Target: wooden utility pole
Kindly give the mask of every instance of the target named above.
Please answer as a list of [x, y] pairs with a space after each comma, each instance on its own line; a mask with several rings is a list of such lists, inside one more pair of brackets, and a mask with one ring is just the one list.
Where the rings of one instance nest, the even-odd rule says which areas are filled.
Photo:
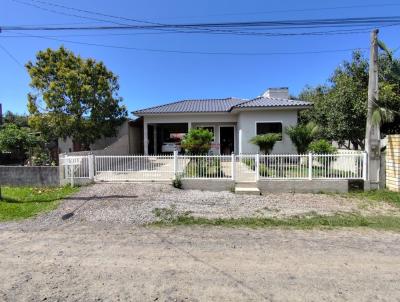
[[379, 189], [380, 157], [380, 125], [377, 125], [372, 122], [372, 117], [374, 110], [377, 108], [378, 94], [378, 34], [379, 30], [375, 28], [371, 33], [370, 59], [369, 72], [368, 95], [368, 105], [366, 130], [365, 141], [365, 151], [367, 152], [368, 164], [368, 178], [369, 188], [374, 189]]

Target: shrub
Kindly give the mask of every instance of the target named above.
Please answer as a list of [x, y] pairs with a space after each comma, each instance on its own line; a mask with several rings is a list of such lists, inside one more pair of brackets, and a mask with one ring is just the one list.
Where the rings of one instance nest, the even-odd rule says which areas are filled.
[[222, 169], [220, 160], [216, 158], [195, 158], [197, 159], [192, 159], [187, 165], [185, 171], [185, 175], [186, 175], [190, 177], [208, 177], [206, 178], [220, 177], [224, 175]]
[[337, 149], [333, 146], [328, 141], [324, 139], [319, 139], [321, 140], [317, 140], [310, 143], [308, 150], [313, 153], [322, 154], [323, 154], [332, 153], [330, 154], [336, 153]]
[[256, 145], [261, 149], [259, 150], [265, 154], [269, 154], [272, 150], [276, 142], [281, 140], [282, 139], [282, 135], [277, 133], [270, 133], [268, 134], [258, 135], [252, 138], [251, 138], [250, 142]]
[[182, 181], [180, 176], [176, 176], [173, 180], [172, 182], [172, 186], [178, 189], [182, 189], [183, 185], [182, 186]]
[[315, 138], [317, 134], [318, 130], [318, 128], [314, 123], [310, 122], [310, 123], [304, 125], [300, 125], [292, 126], [287, 127], [286, 132], [294, 144], [296, 148], [298, 153], [301, 154], [306, 153], [310, 144]]
[[213, 139], [213, 133], [206, 129], [198, 128], [199, 129], [193, 128], [188, 132], [183, 139], [181, 143], [182, 147], [187, 153], [192, 154], [207, 154], [211, 147], [211, 143]]

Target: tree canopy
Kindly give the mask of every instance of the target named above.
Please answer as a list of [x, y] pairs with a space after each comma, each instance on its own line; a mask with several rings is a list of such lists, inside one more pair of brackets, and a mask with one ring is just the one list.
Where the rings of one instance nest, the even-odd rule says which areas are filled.
[[97, 139], [103, 136], [112, 136], [116, 134], [116, 129], [127, 116], [126, 108], [121, 104], [122, 100], [118, 95], [119, 86], [118, 77], [108, 70], [104, 64], [93, 59], [84, 59], [63, 47], [57, 50], [47, 49], [37, 53], [35, 62], [27, 62], [26, 67], [31, 78], [30, 86], [34, 89], [28, 96], [29, 123], [31, 127], [39, 131], [49, 140], [64, 137], [71, 136], [74, 142], [86, 148]]
[[[300, 116], [300, 122], [305, 123], [312, 121], [318, 125], [322, 137], [329, 140], [334, 140], [342, 144], [346, 142], [350, 142], [356, 147], [364, 148], [364, 141], [367, 111], [368, 85], [368, 70], [369, 66], [368, 61], [360, 52], [354, 52], [351, 61], [344, 61], [334, 72], [327, 85], [321, 85], [314, 88], [310, 87], [306, 87], [298, 98], [310, 101], [314, 104], [313, 108], [302, 112]], [[377, 105], [396, 111], [400, 111], [400, 60], [384, 55], [380, 55], [379, 60], [380, 71], [379, 74], [379, 104]], [[389, 133], [398, 132], [400, 127], [400, 121], [398, 116], [392, 122], [383, 124], [383, 133]]]

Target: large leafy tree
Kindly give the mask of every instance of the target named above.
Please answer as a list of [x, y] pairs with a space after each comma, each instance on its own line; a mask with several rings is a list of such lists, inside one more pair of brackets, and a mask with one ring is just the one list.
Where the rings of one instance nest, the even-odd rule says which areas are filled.
[[[349, 142], [356, 147], [364, 148], [364, 142], [367, 108], [368, 76], [368, 62], [366, 58], [362, 56], [360, 52], [354, 52], [351, 61], [344, 61], [334, 72], [329, 81], [328, 85], [319, 86], [315, 88], [308, 87], [300, 94], [299, 98], [311, 101], [314, 105], [312, 109], [307, 110], [301, 113], [300, 120], [303, 123], [311, 121], [315, 122], [319, 128], [321, 137], [330, 140], [334, 140], [344, 145]], [[391, 58], [387, 55], [381, 55], [379, 59], [380, 72], [379, 103], [378, 105], [382, 108], [380, 118], [384, 116], [387, 109], [400, 111], [400, 97], [399, 80], [400, 60]], [[388, 133], [395, 132], [399, 130], [398, 120], [389, 121], [383, 121], [383, 132]]]
[[48, 140], [63, 137], [71, 136], [76, 145], [86, 148], [97, 139], [103, 136], [112, 136], [116, 134], [116, 130], [127, 115], [126, 108], [120, 104], [122, 100], [118, 95], [119, 86], [117, 76], [107, 69], [105, 65], [92, 59], [84, 59], [61, 46], [58, 50], [48, 49], [37, 53], [35, 62], [27, 62], [26, 67], [31, 78], [30, 86], [33, 88], [33, 92], [28, 94], [28, 108], [30, 115], [29, 122], [30, 126], [40, 131]]

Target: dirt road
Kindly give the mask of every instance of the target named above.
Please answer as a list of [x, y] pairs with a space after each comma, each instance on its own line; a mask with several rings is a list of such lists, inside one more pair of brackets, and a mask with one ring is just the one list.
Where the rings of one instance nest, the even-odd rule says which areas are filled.
[[0, 229], [0, 300], [5, 301], [400, 301], [400, 234], [360, 229], [356, 230], [306, 231], [267, 229], [244, 229], [196, 227], [165, 228], [145, 227], [117, 224], [89, 224], [76, 221], [45, 230], [23, 230], [17, 227]]

